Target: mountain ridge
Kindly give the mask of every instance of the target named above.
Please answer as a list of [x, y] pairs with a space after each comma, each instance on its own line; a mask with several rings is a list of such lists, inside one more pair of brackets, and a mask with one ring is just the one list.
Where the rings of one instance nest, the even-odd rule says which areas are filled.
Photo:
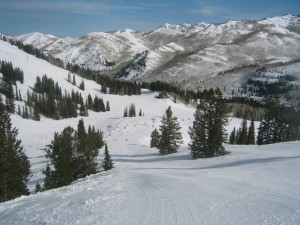
[[[218, 74], [231, 70], [234, 75], [239, 77], [239, 85], [245, 82], [251, 73], [255, 72], [255, 68], [244, 71], [240, 70], [238, 75], [234, 68], [245, 67], [256, 63], [262, 67], [276, 67], [280, 63], [289, 63], [300, 60], [300, 16], [288, 14], [287, 15], [271, 17], [259, 20], [245, 20], [229, 21], [219, 24], [208, 24], [203, 22], [195, 24], [170, 24], [166, 23], [154, 30], [147, 33], [128, 29], [106, 32], [92, 32], [78, 38], [58, 38], [50, 34], [45, 35], [38, 33], [27, 34], [11, 38], [22, 41], [26, 44], [31, 44], [44, 52], [60, 59], [67, 63], [76, 64], [94, 70], [99, 70], [103, 75], [116, 76], [120, 79], [143, 81], [153, 81], [158, 80], [170, 82], [181, 82], [183, 88], [196, 89], [208, 88], [220, 83]], [[135, 66], [140, 55], [147, 51], [147, 56], [143, 59], [142, 67]], [[236, 80], [227, 75], [228, 82], [224, 85], [229, 87], [233, 86]]]

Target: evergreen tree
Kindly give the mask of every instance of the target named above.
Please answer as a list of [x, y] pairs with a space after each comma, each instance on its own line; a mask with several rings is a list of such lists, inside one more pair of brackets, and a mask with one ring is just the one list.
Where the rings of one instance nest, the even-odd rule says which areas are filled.
[[99, 149], [103, 146], [102, 134], [97, 133], [94, 131], [89, 132], [91, 133], [86, 133], [83, 120], [81, 119], [78, 124], [77, 137], [78, 140], [77, 145], [77, 149], [78, 159], [80, 163], [77, 167], [78, 171], [76, 177], [77, 178], [84, 177], [88, 175], [93, 174], [97, 172], [97, 165], [96, 159], [99, 153]]
[[79, 115], [82, 116], [88, 116], [88, 111], [84, 103], [83, 104], [83, 100], [81, 97], [80, 102]]
[[182, 135], [180, 131], [181, 128], [179, 122], [177, 121], [177, 117], [173, 116], [173, 113], [170, 106], [169, 106], [166, 111], [162, 118], [160, 129], [161, 136], [158, 148], [159, 148], [159, 152], [163, 155], [169, 154], [176, 153], [179, 147], [182, 142]]
[[72, 83], [71, 82], [71, 73], [69, 71], [68, 76], [68, 80], [67, 78], [68, 82]]
[[37, 121], [40, 121], [40, 115], [39, 112], [40, 114], [39, 107], [37, 101], [35, 101], [33, 111], [33, 119]]
[[2, 100], [0, 95], [0, 141], [1, 145], [0, 150], [0, 202], [1, 202], [13, 199], [22, 195], [28, 195], [29, 192], [26, 186], [30, 172], [30, 164], [28, 159], [24, 152], [24, 150], [21, 145], [21, 141], [17, 139], [18, 131], [17, 129], [12, 127], [10, 116], [6, 110], [4, 105], [2, 104]]
[[189, 146], [193, 158], [203, 158], [212, 157], [224, 154], [224, 149], [223, 144], [226, 139], [226, 135], [224, 127], [227, 123], [226, 109], [225, 104], [220, 93], [213, 94], [208, 92], [206, 98], [201, 100], [198, 106], [194, 115], [195, 119], [193, 123], [193, 127], [189, 127], [189, 134], [191, 138], [191, 142]]
[[74, 73], [73, 75], [73, 79], [72, 84], [75, 85], [76, 85], [76, 79]]
[[106, 103], [106, 111], [110, 111], [110, 105], [108, 100]]
[[103, 85], [101, 85], [101, 92], [105, 94], [107, 94], [107, 88]]
[[85, 90], [85, 86], [83, 78], [79, 86], [79, 88], [84, 91]]
[[50, 159], [50, 163], [43, 172], [45, 174], [44, 187], [45, 190], [64, 186], [69, 184], [74, 180], [96, 173], [98, 164], [96, 160], [99, 153], [99, 149], [103, 146], [103, 138], [102, 134], [99, 130], [96, 132], [94, 127], [92, 128], [89, 126], [88, 134], [85, 130], [84, 123], [82, 119], [78, 123], [77, 131], [70, 127], [66, 127], [61, 134], [56, 133], [49, 149], [46, 150], [46, 157]]
[[127, 105], [124, 110], [123, 117], [128, 117], [128, 112]]
[[6, 108], [8, 112], [13, 113], [14, 113], [15, 108], [14, 101], [15, 99], [14, 94], [13, 87], [11, 83], [7, 82], [6, 85], [7, 91], [5, 101]]
[[278, 99], [269, 98], [266, 105], [267, 110], [264, 119], [261, 121], [259, 129], [258, 128], [257, 143], [259, 145], [264, 144], [268, 144], [287, 141], [300, 140], [300, 112], [290, 107], [286, 107], [280, 103]]
[[20, 90], [19, 91], [19, 101], [22, 101], [22, 96]]
[[108, 150], [107, 144], [105, 142], [105, 149], [104, 158], [102, 163], [102, 167], [104, 170], [105, 171], [111, 170], [113, 168], [113, 164], [114, 164], [112, 161], [111, 157]]
[[247, 144], [248, 132], [247, 123], [246, 119], [243, 119], [241, 126], [240, 131], [239, 137], [238, 144], [243, 144], [241, 145]]
[[53, 168], [53, 171], [48, 164], [47, 167], [43, 172], [45, 176], [44, 183], [44, 187], [46, 190], [68, 185], [74, 180], [74, 169], [76, 165], [74, 163], [74, 152], [75, 144], [74, 133], [74, 129], [70, 127], [66, 127], [61, 134], [55, 133], [50, 149], [46, 149], [46, 157], [50, 159], [51, 164]]
[[229, 139], [229, 143], [232, 144], [236, 144], [236, 129], [234, 126], [234, 128], [230, 135]]
[[87, 101], [87, 105], [88, 109], [93, 109], [93, 100], [90, 94], [88, 94]]
[[236, 144], [240, 144], [237, 142], [239, 142], [240, 134], [240, 129], [237, 129], [236, 132], [236, 137], [235, 141], [236, 139]]
[[153, 132], [151, 133], [151, 137], [150, 146], [151, 148], [155, 147], [159, 147], [160, 139], [160, 135], [157, 129], [155, 128]]
[[131, 117], [136, 117], [136, 111], [135, 106], [133, 103], [131, 104], [130, 105], [128, 113], [128, 116]]
[[255, 143], [255, 130], [254, 119], [252, 118], [248, 133], [247, 144], [250, 145], [254, 145]]
[[21, 115], [21, 110], [20, 105], [18, 105], [18, 109], [17, 114], [21, 116], [22, 114]]
[[42, 188], [40, 184], [39, 183], [38, 181], [36, 184], [35, 191], [35, 193], [41, 192], [42, 190]]
[[140, 108], [139, 115], [139, 116], [143, 116], [142, 110]]

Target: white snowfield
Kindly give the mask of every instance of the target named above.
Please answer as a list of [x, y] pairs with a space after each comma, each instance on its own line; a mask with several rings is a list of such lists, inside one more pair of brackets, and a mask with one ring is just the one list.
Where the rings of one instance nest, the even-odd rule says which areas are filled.
[[[143, 89], [142, 96], [124, 96], [104, 95], [99, 92], [100, 87], [93, 82], [85, 80], [86, 91], [81, 91], [66, 81], [68, 72], [57, 68], [44, 61], [28, 55], [0, 40], [0, 59], [9, 61], [24, 70], [24, 85], [17, 83], [24, 99], [28, 89], [34, 85], [36, 75], [41, 76], [45, 73], [59, 83], [62, 89], [80, 91], [83, 97], [90, 93], [110, 101], [111, 112], [99, 113], [89, 111], [89, 117], [83, 117], [86, 128], [90, 124], [102, 130], [115, 166], [113, 170], [93, 175], [74, 182], [68, 186], [28, 196], [23, 196], [14, 200], [0, 204], [0, 225], [88, 225], [92, 224], [109, 225], [205, 225], [229, 224], [236, 225], [247, 224], [251, 225], [300, 224], [300, 159], [299, 142], [284, 143], [262, 146], [224, 145], [229, 154], [215, 158], [192, 160], [188, 148], [189, 138], [188, 127], [192, 125], [194, 108], [173, 102], [169, 99], [159, 100], [153, 97], [157, 94]], [[56, 121], [42, 117], [40, 122], [25, 120], [15, 114], [10, 116], [13, 123], [19, 130], [19, 136], [31, 163], [32, 174], [28, 186], [32, 193], [37, 181], [42, 182], [43, 178], [41, 171], [46, 165], [43, 148], [53, 140], [54, 132], [59, 132], [69, 125], [76, 128], [80, 117]], [[149, 148], [151, 130], [159, 128], [161, 117], [168, 106], [171, 107], [181, 126], [184, 141], [178, 153], [166, 156], [159, 155], [158, 150]], [[146, 116], [131, 118], [123, 118], [123, 109], [131, 103], [135, 103], [137, 111], [141, 108]], [[232, 118], [227, 128], [229, 133], [234, 127], [239, 127], [241, 120]], [[99, 163], [103, 158], [103, 149], [100, 150]]]
[[[253, 146], [225, 146], [231, 153], [225, 156], [208, 159], [192, 160], [188, 154], [186, 145], [176, 154], [168, 156], [159, 156], [156, 150], [151, 150], [140, 142], [143, 128], [132, 129], [133, 135], [132, 142], [122, 143], [122, 137], [113, 135], [107, 138], [115, 164], [116, 168], [111, 171], [93, 175], [75, 182], [69, 186], [26, 197], [22, 197], [9, 202], [0, 204], [0, 224], [91, 224], [132, 225], [151, 224], [155, 225], [228, 224], [299, 224], [300, 218], [300, 185], [299, 168], [300, 163], [299, 142], [285, 143], [259, 147]], [[116, 138], [121, 140], [112, 142]]]

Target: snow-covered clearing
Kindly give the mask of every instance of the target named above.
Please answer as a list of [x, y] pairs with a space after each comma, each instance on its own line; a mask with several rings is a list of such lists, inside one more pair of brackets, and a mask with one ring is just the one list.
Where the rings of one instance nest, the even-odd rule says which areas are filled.
[[[237, 224], [300, 224], [300, 154], [298, 142], [285, 143], [263, 146], [241, 146], [224, 145], [231, 154], [216, 158], [192, 160], [188, 148], [189, 138], [188, 127], [192, 125], [194, 109], [180, 103], [176, 104], [169, 99], [159, 100], [153, 97], [157, 94], [143, 89], [142, 96], [124, 96], [104, 95], [99, 92], [100, 87], [91, 81], [85, 81], [86, 91], [81, 91], [66, 81], [67, 71], [60, 69], [26, 54], [0, 41], [0, 59], [12, 61], [14, 66], [22, 67], [24, 74], [24, 85], [17, 84], [24, 96], [28, 88], [33, 85], [36, 76], [46, 74], [59, 82], [60, 86], [69, 91], [73, 88], [81, 92], [84, 97], [89, 93], [93, 95], [97, 94], [110, 102], [111, 112], [99, 113], [89, 112], [89, 117], [83, 117], [86, 127], [90, 124], [102, 130], [115, 166], [113, 170], [93, 175], [77, 181], [69, 186], [20, 198], [0, 204], [0, 225], [15, 224], [21, 225], [38, 224], [65, 224], [146, 225]], [[45, 167], [47, 162], [41, 149], [52, 140], [55, 131], [59, 132], [66, 126], [77, 126], [79, 118], [55, 121], [43, 117], [40, 122], [25, 120], [16, 115], [11, 115], [12, 122], [19, 130], [19, 136], [30, 160], [32, 168], [32, 176], [28, 184], [32, 192], [36, 181], [42, 181], [41, 169]], [[159, 155], [157, 149], [149, 149], [150, 134], [154, 127], [159, 128], [162, 114], [169, 105], [181, 123], [184, 142], [178, 153], [166, 156]], [[137, 111], [141, 108], [146, 116], [131, 118], [123, 118], [123, 109], [131, 103], [135, 103]], [[233, 118], [227, 128], [229, 133], [234, 127], [239, 127], [241, 120]], [[98, 159], [103, 159], [103, 149]]]

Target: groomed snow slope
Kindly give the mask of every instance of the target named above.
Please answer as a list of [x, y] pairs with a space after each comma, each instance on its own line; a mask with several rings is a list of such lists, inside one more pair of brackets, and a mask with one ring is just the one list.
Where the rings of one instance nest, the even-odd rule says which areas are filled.
[[132, 225], [151, 224], [156, 225], [211, 224], [299, 224], [300, 218], [299, 150], [296, 142], [257, 147], [253, 146], [226, 146], [227, 150], [232, 151], [230, 155], [212, 159], [191, 160], [186, 145], [176, 154], [169, 156], [159, 156], [155, 150], [150, 150], [140, 138], [144, 138], [143, 126], [131, 130], [134, 141], [125, 144], [124, 140], [112, 141], [117, 138], [122, 139], [119, 135], [112, 134], [107, 140], [117, 167], [109, 172], [105, 172], [91, 176], [76, 182], [69, 186], [21, 198], [5, 203], [0, 204], [0, 224], [91, 224]]
[[[187, 131], [192, 124], [194, 109], [181, 104], [175, 104], [170, 99], [164, 100], [154, 99], [155, 93], [143, 89], [142, 96], [123, 96], [103, 95], [97, 91], [101, 88], [92, 81], [85, 81], [86, 92], [81, 91], [82, 96], [97, 94], [110, 102], [111, 112], [95, 113], [89, 110], [89, 117], [83, 117], [86, 126], [90, 124], [103, 131], [111, 155], [116, 167], [112, 171], [99, 173], [77, 181], [69, 186], [20, 198], [0, 204], [0, 225], [15, 224], [19, 225], [38, 224], [79, 224], [143, 225], [238, 224], [300, 224], [300, 154], [298, 142], [285, 143], [263, 146], [237, 146], [225, 145], [230, 154], [216, 158], [192, 160], [188, 150], [189, 137]], [[68, 119], [56, 121], [42, 117], [40, 122], [25, 120], [16, 115], [11, 115], [12, 122], [19, 130], [19, 136], [30, 160], [32, 168], [32, 176], [28, 184], [31, 191], [33, 191], [35, 183], [43, 178], [40, 170], [45, 167], [47, 162], [41, 149], [51, 142], [55, 131], [59, 132], [68, 125], [76, 128], [79, 118]], [[65, 90], [78, 89], [66, 82], [67, 72], [24, 53], [4, 42], [0, 41], [0, 59], [12, 61], [13, 65], [23, 68], [24, 74], [24, 84], [17, 84], [24, 96], [37, 77], [45, 73], [59, 83]], [[149, 149], [150, 134], [154, 127], [159, 127], [162, 114], [169, 105], [181, 123], [184, 142], [178, 153], [167, 156], [159, 156], [157, 149]], [[137, 111], [140, 107], [146, 116], [133, 118], [122, 118], [123, 109], [131, 103], [135, 103]], [[227, 128], [230, 133], [234, 125], [238, 127], [241, 121], [233, 118]], [[109, 124], [112, 128], [110, 136], [107, 128]], [[103, 148], [100, 153], [99, 160], [103, 159]]]

